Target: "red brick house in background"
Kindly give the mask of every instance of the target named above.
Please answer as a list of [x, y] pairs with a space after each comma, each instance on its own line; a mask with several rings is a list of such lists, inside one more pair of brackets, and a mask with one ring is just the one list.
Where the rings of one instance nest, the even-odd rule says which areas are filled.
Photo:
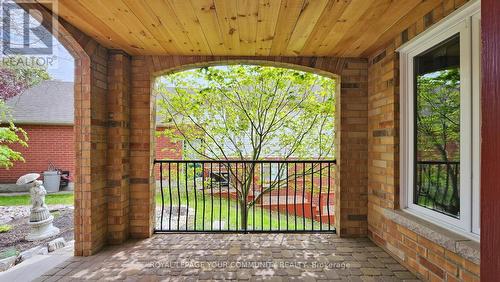
[[[33, 172], [39, 173], [45, 171], [51, 165], [63, 170], [70, 171], [70, 176], [75, 175], [74, 106], [74, 83], [55, 80], [49, 80], [29, 89], [22, 94], [7, 101], [12, 110], [14, 122], [26, 131], [28, 135], [28, 148], [17, 145], [13, 146], [15, 150], [21, 152], [26, 162], [16, 162], [11, 169], [0, 169], [0, 184], [13, 184], [22, 175]], [[159, 136], [156, 143], [157, 159], [182, 159], [183, 146], [182, 142], [171, 142], [166, 136]], [[158, 132], [165, 128], [158, 119]], [[165, 150], [162, 148], [170, 148]]]
[[41, 172], [47, 170], [48, 166], [52, 165], [60, 169], [70, 171], [70, 176], [75, 174], [75, 145], [73, 128], [74, 122], [74, 83], [52, 80], [43, 82], [6, 102], [11, 107], [15, 123], [25, 130], [28, 135], [28, 148], [17, 145], [13, 146], [15, 150], [21, 152], [26, 162], [16, 162], [11, 169], [0, 169], [0, 183], [15, 183], [19, 176], [32, 172]]
[[156, 118], [156, 135], [157, 133], [156, 142], [156, 159], [183, 159], [184, 143], [181, 141], [176, 142], [171, 140], [167, 137], [161, 134], [165, 129], [170, 127], [163, 122], [161, 117], [157, 113]]
[[[182, 141], [174, 142], [167, 137], [160, 133], [167, 128], [165, 124], [162, 123], [160, 119], [157, 114], [157, 125], [156, 130], [157, 134], [156, 141], [156, 159], [160, 159], [162, 160], [169, 159], [174, 160], [183, 159], [184, 145]], [[160, 179], [159, 167], [155, 167], [155, 175], [156, 181]]]

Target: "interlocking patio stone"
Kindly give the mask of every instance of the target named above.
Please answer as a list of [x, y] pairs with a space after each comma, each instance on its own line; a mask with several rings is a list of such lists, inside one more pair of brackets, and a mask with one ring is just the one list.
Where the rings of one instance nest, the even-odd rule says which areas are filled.
[[87, 280], [164, 281], [212, 281], [216, 280], [279, 281], [403, 281], [418, 279], [381, 249], [365, 238], [340, 238], [333, 234], [166, 234], [156, 235], [149, 239], [138, 241], [130, 241], [120, 246], [108, 247], [96, 255], [89, 257], [74, 257], [44, 274], [36, 281], [83, 281]]

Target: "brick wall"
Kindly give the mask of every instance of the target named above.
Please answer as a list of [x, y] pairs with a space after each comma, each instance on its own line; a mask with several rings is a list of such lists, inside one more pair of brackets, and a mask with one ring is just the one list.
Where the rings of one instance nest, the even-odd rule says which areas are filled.
[[121, 244], [128, 238], [129, 228], [129, 200], [130, 194], [129, 189], [130, 157], [129, 153], [130, 127], [129, 121], [130, 117], [130, 58], [126, 53], [115, 50], [110, 50], [108, 54], [108, 86], [107, 109], [108, 113], [107, 118], [107, 184], [106, 188], [108, 221], [107, 219], [108, 229], [107, 241], [111, 244]]
[[161, 127], [157, 127], [156, 130], [157, 134], [156, 139], [156, 159], [183, 159], [183, 143], [180, 141], [173, 141], [169, 138], [161, 134], [165, 128]]
[[417, 22], [407, 22], [403, 18], [398, 25], [400, 32], [383, 47], [372, 53], [369, 60], [368, 135], [368, 218], [369, 237], [376, 243], [384, 248], [413, 272], [423, 279], [435, 281], [443, 280], [454, 281], [460, 280], [467, 281], [479, 281], [479, 268], [477, 264], [460, 256], [450, 248], [446, 248], [429, 240], [425, 236], [421, 236], [388, 218], [384, 213], [384, 209], [399, 209], [399, 203], [399, 105], [399, 59], [395, 51], [404, 41], [409, 40], [465, 3], [463, 0], [445, 0], [443, 1], [427, 1], [420, 4], [417, 10], [420, 17]]
[[[183, 143], [179, 141], [176, 142], [165, 136], [160, 134], [164, 130], [161, 126], [156, 128], [157, 135], [155, 140], [156, 142], [156, 149], [155, 147], [156, 155], [156, 159], [163, 159], [178, 160], [183, 159]], [[155, 171], [155, 179], [158, 180], [160, 179], [159, 166], [156, 166]]]
[[68, 126], [58, 125], [18, 125], [27, 132], [29, 139], [27, 148], [19, 145], [12, 146], [12, 149], [21, 152], [26, 162], [15, 162], [13, 167], [8, 170], [4, 169], [0, 169], [0, 183], [15, 183], [19, 177], [27, 173], [34, 172], [38, 173], [47, 170], [49, 163], [63, 170], [69, 170], [72, 177], [75, 173], [75, 162], [74, 133], [72, 124]]

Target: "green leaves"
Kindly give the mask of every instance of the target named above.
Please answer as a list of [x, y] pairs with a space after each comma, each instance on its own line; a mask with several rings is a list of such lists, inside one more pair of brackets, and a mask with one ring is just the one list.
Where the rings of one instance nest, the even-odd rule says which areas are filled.
[[158, 80], [155, 87], [157, 95], [158, 113], [167, 128], [163, 134], [177, 140], [182, 140], [189, 146], [191, 141], [202, 138], [204, 147], [197, 150], [200, 158], [217, 159], [260, 159], [268, 157], [281, 158], [323, 158], [332, 157], [334, 153], [335, 80], [314, 74], [289, 69], [244, 65], [217, 67], [207, 67], [176, 73]]
[[418, 92], [417, 101], [417, 128], [418, 132], [417, 137], [419, 156], [422, 159], [435, 159], [446, 161], [459, 160], [460, 128], [460, 75], [458, 69], [449, 69], [435, 72], [417, 77], [417, 88]]
[[22, 129], [15, 126], [10, 115], [10, 112], [8, 107], [3, 100], [0, 99], [0, 120], [2, 123], [6, 122], [7, 126], [0, 127], [0, 168], [4, 168], [7, 169], [13, 166], [13, 161], [24, 161], [24, 159], [20, 153], [9, 147], [14, 144], [18, 144], [22, 146], [27, 147], [27, 143], [26, 142], [28, 139], [26, 132]]
[[39, 67], [26, 62], [26, 58], [22, 56], [8, 56], [1, 59], [0, 64], [0, 99], [5, 101], [24, 92], [27, 89], [36, 85], [45, 80], [51, 79], [45, 68]]

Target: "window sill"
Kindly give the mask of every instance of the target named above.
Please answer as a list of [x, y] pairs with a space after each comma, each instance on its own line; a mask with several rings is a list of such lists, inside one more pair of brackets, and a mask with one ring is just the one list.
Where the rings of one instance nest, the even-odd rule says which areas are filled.
[[395, 210], [385, 209], [384, 214], [387, 218], [425, 238], [477, 264], [480, 262], [480, 244], [464, 236], [458, 234], [410, 214], [400, 210]]

